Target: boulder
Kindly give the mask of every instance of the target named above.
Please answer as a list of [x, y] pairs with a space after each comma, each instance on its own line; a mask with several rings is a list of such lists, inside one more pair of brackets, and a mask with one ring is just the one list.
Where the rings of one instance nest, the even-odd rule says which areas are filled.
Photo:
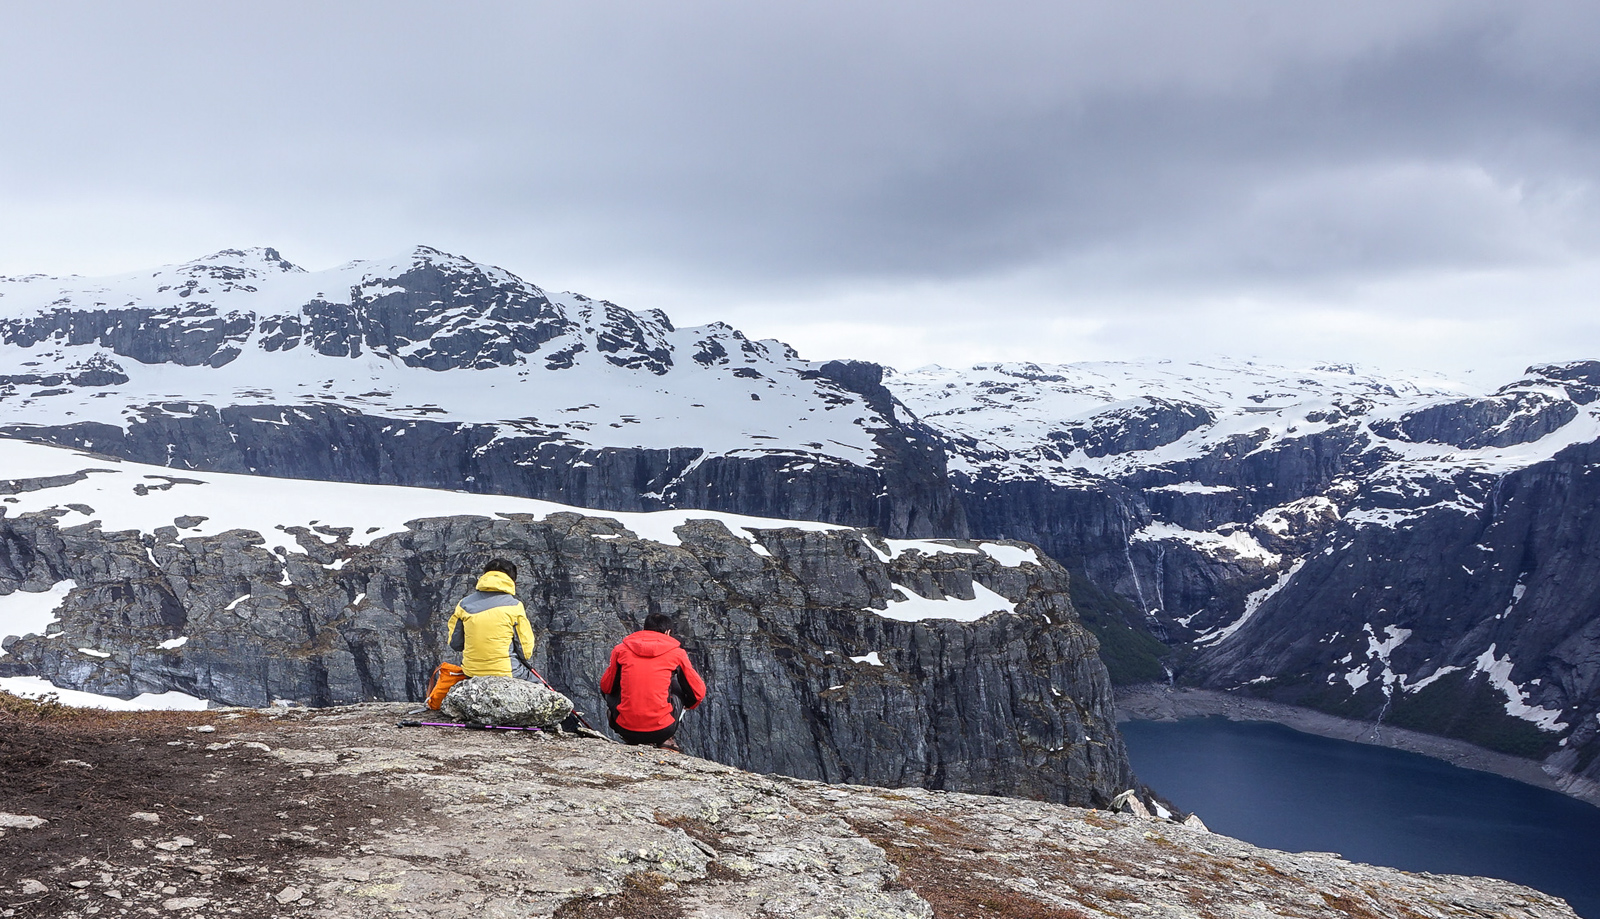
[[1117, 795], [1111, 802], [1110, 809], [1114, 812], [1119, 812], [1145, 819], [1154, 819], [1146, 804], [1139, 798], [1136, 789], [1129, 789]]
[[559, 723], [572, 713], [574, 706], [568, 697], [545, 687], [509, 677], [477, 677], [461, 681], [452, 688], [442, 703], [441, 710], [452, 719], [471, 724], [536, 727]]

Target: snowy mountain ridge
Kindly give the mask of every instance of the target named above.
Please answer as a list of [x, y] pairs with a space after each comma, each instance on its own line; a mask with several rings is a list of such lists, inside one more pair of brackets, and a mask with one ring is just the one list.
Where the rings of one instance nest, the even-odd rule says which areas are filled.
[[[1260, 452], [1286, 448], [1295, 441], [1334, 431], [1351, 433], [1377, 458], [1398, 462], [1442, 462], [1486, 471], [1526, 466], [1572, 444], [1600, 438], [1600, 405], [1578, 410], [1572, 391], [1571, 365], [1529, 369], [1530, 377], [1491, 392], [1429, 373], [1381, 375], [1339, 364], [1298, 369], [1248, 361], [1206, 362], [987, 363], [963, 370], [934, 367], [887, 375], [885, 383], [922, 421], [950, 435], [953, 470], [992, 478], [1039, 479], [1068, 485], [1089, 476], [1138, 477], [1146, 487], [1227, 487], [1214, 481], [1146, 481], [1162, 471], [1222, 450]], [[1452, 406], [1488, 400], [1504, 409], [1497, 425], [1503, 436], [1480, 442], [1440, 436], [1437, 416], [1449, 414]]]
[[720, 454], [760, 448], [827, 455], [866, 466], [874, 461], [873, 429], [888, 423], [857, 394], [836, 385], [780, 341], [753, 341], [723, 323], [678, 330], [661, 311], [638, 313], [575, 293], [551, 294], [503, 270], [420, 246], [404, 258], [354, 262], [326, 271], [306, 272], [269, 248], [226, 250], [178, 266], [102, 279], [31, 277], [0, 280], [0, 368], [0, 403], [9, 424], [44, 425], [89, 421], [123, 426], [152, 412], [192, 413], [184, 403], [243, 405], [339, 405], [371, 415], [505, 425], [507, 435], [530, 431], [590, 447], [701, 447]]

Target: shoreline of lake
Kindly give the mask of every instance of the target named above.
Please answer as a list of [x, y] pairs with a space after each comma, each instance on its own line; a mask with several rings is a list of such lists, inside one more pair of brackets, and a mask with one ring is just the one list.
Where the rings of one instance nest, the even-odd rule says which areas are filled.
[[1461, 767], [1496, 775], [1560, 793], [1600, 808], [1600, 784], [1562, 773], [1549, 774], [1538, 761], [1496, 752], [1465, 742], [1400, 728], [1341, 718], [1330, 714], [1221, 691], [1168, 686], [1162, 683], [1115, 687], [1116, 721], [1175, 721], [1187, 718], [1222, 716], [1231, 721], [1271, 722], [1312, 735], [1417, 753]]

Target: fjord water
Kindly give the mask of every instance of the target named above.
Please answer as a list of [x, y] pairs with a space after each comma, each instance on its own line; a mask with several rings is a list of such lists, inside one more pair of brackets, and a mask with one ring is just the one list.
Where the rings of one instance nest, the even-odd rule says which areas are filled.
[[1269, 723], [1239, 723], [1212, 716], [1171, 722], [1130, 722], [1120, 725], [1138, 778], [1184, 809], [1198, 813], [1213, 831], [1265, 847], [1291, 851], [1333, 851], [1351, 860], [1418, 871], [1499, 877], [1564, 897], [1584, 919], [1600, 919], [1600, 808], [1539, 788], [1406, 752], [1314, 736]]

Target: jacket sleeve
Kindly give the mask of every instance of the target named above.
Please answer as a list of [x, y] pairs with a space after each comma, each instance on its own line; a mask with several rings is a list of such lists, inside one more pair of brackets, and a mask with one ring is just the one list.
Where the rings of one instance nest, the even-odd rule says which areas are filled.
[[614, 718], [621, 701], [621, 665], [619, 659], [619, 649], [614, 649], [607, 667], [600, 680], [600, 689], [609, 711]]
[[461, 610], [458, 605], [450, 620], [447, 627], [448, 645], [452, 651], [463, 652], [465, 647], [465, 633], [463, 619]]
[[520, 608], [514, 620], [514, 638], [524, 665], [532, 669], [532, 656], [536, 641], [531, 625], [525, 614]]
[[685, 652], [680, 649], [677, 653], [679, 666], [674, 673], [672, 692], [682, 701], [686, 708], [692, 709], [697, 707], [704, 699], [707, 693], [706, 685], [700, 676], [694, 669]]

